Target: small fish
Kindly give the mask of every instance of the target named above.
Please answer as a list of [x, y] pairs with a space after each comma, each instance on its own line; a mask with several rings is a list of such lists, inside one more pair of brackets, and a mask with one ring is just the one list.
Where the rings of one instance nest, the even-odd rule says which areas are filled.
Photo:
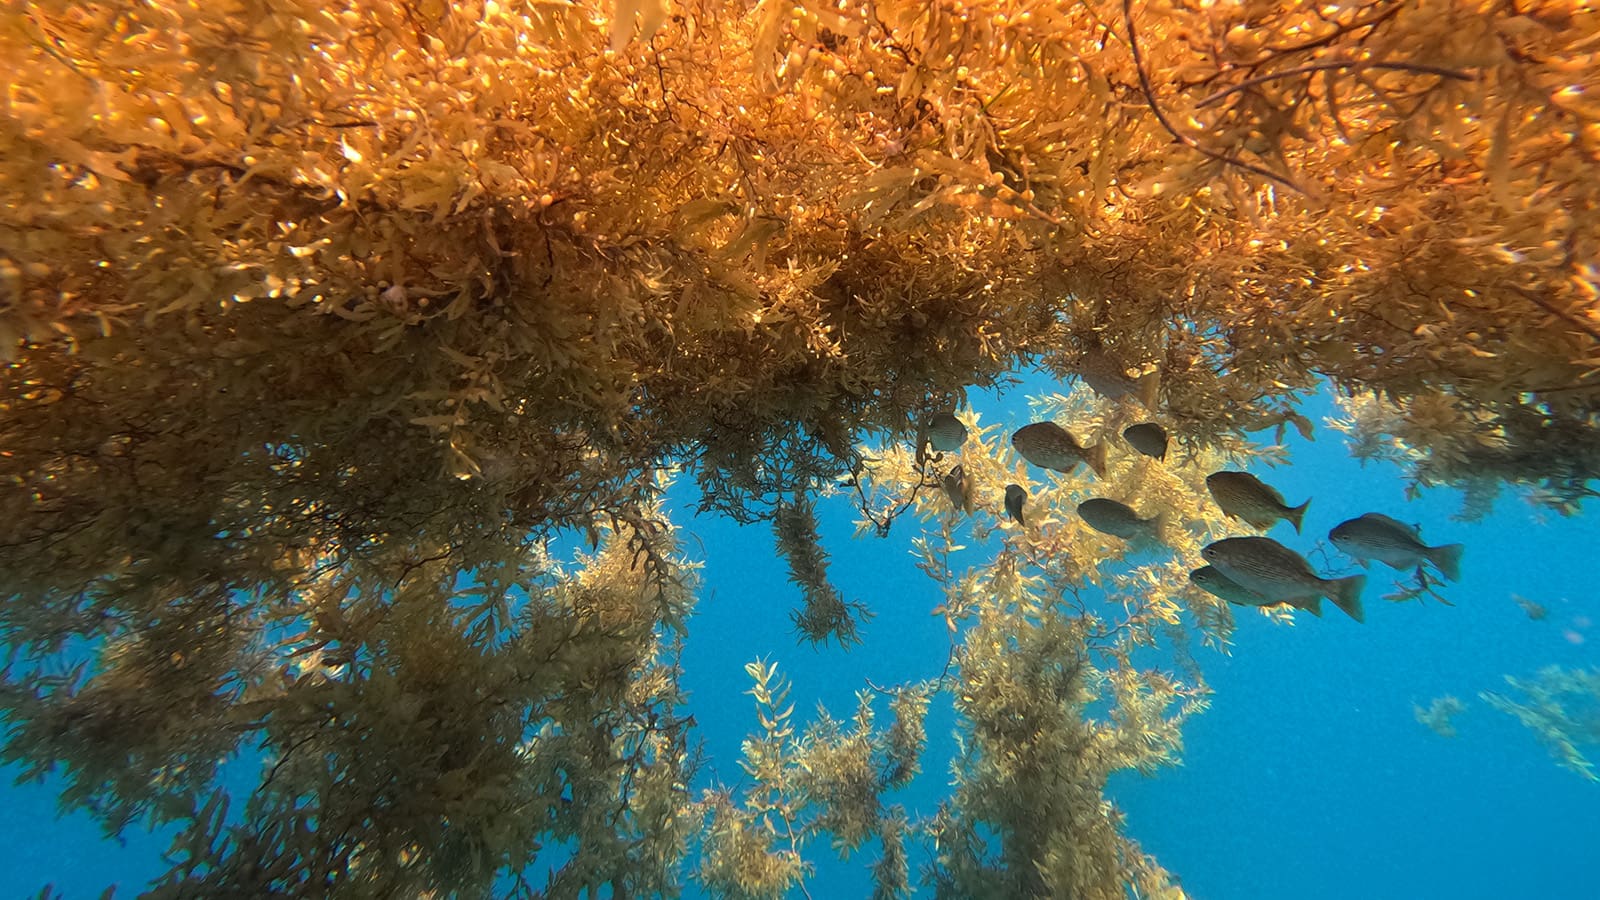
[[1077, 513], [1091, 527], [1100, 532], [1128, 540], [1153, 540], [1159, 542], [1164, 526], [1164, 514], [1159, 514], [1149, 518], [1142, 518], [1131, 508], [1117, 501], [1103, 498], [1093, 498], [1078, 504]]
[[[1189, 576], [1190, 582], [1211, 594], [1230, 603], [1243, 606], [1272, 606], [1278, 603], [1244, 587], [1221, 573], [1216, 567], [1208, 565], [1192, 571]], [[1309, 610], [1315, 615], [1321, 616], [1321, 597], [1312, 597], [1310, 602], [1301, 607]]]
[[925, 433], [929, 442], [937, 452], [954, 452], [960, 450], [969, 435], [966, 428], [952, 413], [944, 412], [934, 415], [925, 426]]
[[1300, 554], [1267, 537], [1253, 537], [1225, 538], [1202, 548], [1202, 556], [1235, 583], [1270, 600], [1302, 606], [1307, 599], [1325, 596], [1358, 622], [1365, 621], [1360, 596], [1367, 577], [1361, 574], [1332, 580], [1319, 577]]
[[1396, 569], [1418, 568], [1425, 560], [1434, 563], [1447, 580], [1456, 581], [1460, 578], [1459, 565], [1464, 546], [1460, 543], [1431, 547], [1422, 542], [1416, 527], [1407, 525], [1383, 514], [1368, 513], [1360, 517], [1343, 522], [1330, 531], [1329, 538], [1341, 551], [1365, 564], [1370, 560], [1376, 559]]
[[1018, 453], [1035, 466], [1064, 473], [1071, 473], [1080, 462], [1086, 463], [1098, 476], [1104, 476], [1106, 468], [1106, 451], [1103, 443], [1084, 448], [1064, 429], [1052, 422], [1041, 422], [1024, 426], [1012, 435], [1011, 441]]
[[1082, 381], [1098, 394], [1109, 400], [1119, 401], [1132, 397], [1137, 399], [1147, 408], [1154, 408], [1159, 388], [1159, 374], [1154, 372], [1143, 374], [1136, 378], [1128, 375], [1127, 367], [1114, 357], [1102, 350], [1092, 349], [1081, 354], [1074, 368]]
[[1548, 612], [1544, 606], [1514, 593], [1512, 598], [1524, 612], [1530, 620], [1538, 621], [1547, 618]]
[[1234, 471], [1220, 471], [1206, 477], [1207, 488], [1222, 511], [1231, 518], [1242, 519], [1256, 528], [1268, 529], [1279, 519], [1287, 519], [1299, 534], [1302, 520], [1311, 499], [1297, 507], [1289, 507], [1279, 492], [1249, 473]]
[[958, 511], [969, 514], [973, 511], [973, 505], [963, 467], [958, 464], [949, 471], [942, 480], [943, 489], [953, 505]]
[[1026, 491], [1018, 484], [1008, 484], [1005, 490], [1005, 508], [1009, 516], [1014, 520], [1025, 527], [1026, 523], [1023, 516], [1024, 506], [1028, 496]]
[[1163, 427], [1157, 423], [1147, 422], [1130, 426], [1123, 431], [1123, 438], [1140, 453], [1163, 461], [1168, 448], [1168, 437]]
[[1443, 737], [1455, 737], [1458, 731], [1451, 720], [1465, 709], [1465, 704], [1458, 698], [1447, 695], [1432, 700], [1429, 707], [1425, 709], [1414, 704], [1414, 715], [1417, 721]]

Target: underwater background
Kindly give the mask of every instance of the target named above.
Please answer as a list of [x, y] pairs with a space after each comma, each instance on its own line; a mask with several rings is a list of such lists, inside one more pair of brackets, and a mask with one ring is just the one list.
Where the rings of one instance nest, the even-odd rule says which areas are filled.
[[[1339, 409], [1327, 391], [1306, 399], [1300, 410], [1318, 426], [1313, 442], [1288, 433], [1289, 464], [1250, 467], [1295, 504], [1312, 497], [1302, 536], [1282, 521], [1268, 533], [1305, 554], [1324, 576], [1360, 571], [1326, 542], [1326, 531], [1344, 519], [1375, 510], [1421, 526], [1426, 543], [1465, 542], [1462, 581], [1437, 588], [1444, 598], [1385, 602], [1402, 575], [1377, 564], [1369, 571], [1364, 625], [1329, 607], [1321, 619], [1299, 611], [1290, 627], [1235, 606], [1237, 628], [1227, 654], [1196, 644], [1189, 648], [1213, 691], [1211, 707], [1185, 724], [1183, 762], [1150, 778], [1124, 771], [1113, 776], [1108, 794], [1127, 815], [1129, 832], [1200, 900], [1403, 898], [1590, 900], [1600, 897], [1600, 783], [1559, 765], [1530, 730], [1478, 697], [1482, 691], [1507, 693], [1506, 676], [1531, 679], [1548, 666], [1585, 670], [1600, 666], [1600, 609], [1594, 599], [1600, 528], [1591, 516], [1562, 517], [1531, 506], [1507, 489], [1483, 519], [1463, 522], [1460, 491], [1432, 487], [1411, 500], [1397, 466], [1353, 459], [1342, 435], [1325, 424]], [[886, 538], [856, 536], [856, 507], [843, 495], [819, 502], [818, 513], [834, 579], [847, 598], [864, 600], [875, 614], [853, 648], [797, 644], [788, 612], [800, 602], [768, 529], [694, 514], [692, 491], [679, 487], [670, 511], [684, 527], [688, 555], [704, 562], [704, 583], [684, 657], [685, 681], [706, 759], [696, 787], [740, 782], [739, 743], [757, 726], [744, 664], [759, 658], [774, 661], [794, 683], [794, 698], [815, 698], [837, 718], [848, 717], [862, 688], [939, 676], [950, 647], [935, 585], [913, 566], [909, 543], [925, 524], [906, 516]], [[36, 896], [48, 882], [61, 897], [98, 897], [108, 885], [127, 898], [163, 872], [167, 835], [131, 834], [107, 841], [86, 813], [56, 816], [57, 783], [12, 786], [8, 777], [0, 800], [0, 837], [8, 848], [0, 874], [0, 897]], [[948, 780], [954, 719], [946, 695], [931, 710], [923, 772], [898, 798], [916, 815], [931, 813]], [[820, 843], [807, 855], [818, 868], [805, 884], [811, 898], [870, 896], [874, 846], [841, 863]], [[981, 425], [1002, 424], [1008, 431], [1029, 421], [1027, 397], [1071, 388], [1029, 375], [1001, 394], [973, 393]], [[1418, 711], [1442, 696], [1460, 698], [1465, 708], [1446, 723], [1458, 732], [1448, 738], [1419, 721]], [[1600, 751], [1600, 696], [1589, 696], [1571, 708], [1591, 741], [1577, 750]], [[233, 763], [243, 779], [260, 758]], [[987, 551], [972, 545], [969, 565]], [[796, 721], [811, 718], [802, 699]]]
[[[1600, 424], [1600, 6], [1591, 0], [1264, 3], [982, 0], [468, 0], [13, 4], [0, 18], [0, 351], [1, 757], [22, 786], [0, 778], [0, 897], [512, 896], [753, 896], [823, 898], [900, 897], [928, 871], [943, 900], [1071, 895], [1071, 900], [1600, 898], [1600, 613], [1593, 594]], [[1303, 552], [1320, 573], [1364, 586], [1365, 615], [1236, 608], [1190, 584], [1201, 556], [1259, 596], [1306, 602]], [[1464, 576], [1405, 594], [1412, 577], [1330, 548], [1412, 541], [1411, 522], [1429, 543], [1465, 547]], [[1413, 494], [1408, 476], [1465, 487]]]

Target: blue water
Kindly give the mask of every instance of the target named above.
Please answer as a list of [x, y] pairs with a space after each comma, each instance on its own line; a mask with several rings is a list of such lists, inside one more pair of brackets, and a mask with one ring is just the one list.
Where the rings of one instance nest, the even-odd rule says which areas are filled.
[[[1503, 689], [1502, 675], [1531, 676], [1546, 665], [1600, 666], [1600, 608], [1592, 589], [1600, 527], [1593, 518], [1561, 518], [1531, 508], [1508, 492], [1483, 522], [1454, 522], [1461, 496], [1441, 488], [1408, 502], [1396, 468], [1351, 460], [1336, 432], [1320, 427], [1315, 444], [1291, 437], [1292, 465], [1261, 470], [1292, 504], [1313, 497], [1302, 537], [1282, 522], [1271, 534], [1304, 551], [1338, 521], [1372, 510], [1422, 524], [1429, 543], [1466, 542], [1462, 581], [1443, 590], [1454, 606], [1425, 602], [1388, 603], [1389, 569], [1374, 567], [1367, 591], [1368, 622], [1360, 625], [1333, 611], [1283, 627], [1242, 609], [1229, 656], [1196, 646], [1194, 653], [1215, 692], [1211, 709], [1188, 721], [1183, 763], [1156, 776], [1118, 775], [1111, 784], [1113, 799], [1128, 813], [1129, 831], [1200, 900], [1332, 900], [1402, 898], [1593, 900], [1600, 897], [1600, 786], [1558, 766], [1525, 728], [1477, 699], [1478, 691]], [[757, 726], [744, 665], [757, 657], [775, 660], [792, 683], [798, 726], [819, 702], [837, 718], [849, 718], [861, 688], [938, 676], [950, 648], [935, 586], [913, 566], [908, 544], [920, 525], [907, 516], [888, 538], [853, 539], [855, 511], [845, 497], [821, 504], [818, 514], [834, 580], [848, 599], [864, 599], [876, 613], [852, 651], [797, 645], [788, 613], [801, 602], [767, 528], [691, 516], [691, 485], [678, 486], [674, 518], [700, 538], [685, 545], [705, 562], [705, 588], [685, 656], [686, 686], [710, 760], [701, 785], [740, 783], [739, 742]], [[94, 897], [113, 881], [127, 897], [162, 870], [162, 839], [131, 835], [124, 845], [103, 840], [86, 815], [57, 818], [49, 785], [4, 790], [0, 821], [8, 865], [0, 868], [0, 897], [25, 896], [50, 881], [68, 897]], [[891, 798], [925, 814], [946, 789], [954, 720], [947, 703], [935, 702], [922, 776]], [[866, 896], [874, 846], [841, 863], [821, 840], [807, 854], [818, 869], [807, 885], [813, 898]], [[1466, 701], [1455, 738], [1443, 738], [1415, 721], [1412, 707], [1447, 693]], [[1026, 423], [1025, 395], [973, 398], [985, 422]], [[1532, 621], [1512, 599], [1513, 592], [1548, 608], [1547, 619]], [[1327, 396], [1305, 406], [1314, 422], [1332, 410]], [[1323, 567], [1345, 564], [1332, 553], [1311, 558]]]
[[[1130, 832], [1201, 900], [1404, 898], [1593, 900], [1600, 897], [1600, 786], [1558, 767], [1526, 729], [1476, 698], [1480, 690], [1504, 690], [1502, 675], [1530, 676], [1547, 665], [1600, 665], [1592, 574], [1600, 528], [1592, 518], [1562, 518], [1532, 508], [1507, 491], [1489, 518], [1469, 523], [1452, 520], [1462, 507], [1459, 491], [1436, 488], [1409, 502], [1397, 467], [1353, 460], [1337, 432], [1319, 427], [1316, 443], [1290, 435], [1291, 464], [1260, 470], [1293, 503], [1313, 497], [1300, 538], [1283, 522], [1271, 534], [1306, 551], [1336, 523], [1370, 510], [1422, 524], [1429, 543], [1466, 542], [1462, 581], [1441, 590], [1454, 607], [1431, 600], [1390, 603], [1377, 598], [1394, 590], [1386, 567], [1370, 569], [1365, 625], [1332, 611], [1319, 620], [1301, 614], [1289, 628], [1240, 609], [1230, 656], [1196, 647], [1195, 654], [1215, 692], [1211, 709], [1188, 722], [1183, 764], [1150, 779], [1129, 773], [1113, 778], [1112, 797], [1128, 814]], [[916, 524], [905, 520], [888, 540], [848, 541], [855, 512], [844, 502], [823, 506], [823, 535], [834, 555], [833, 576], [846, 596], [869, 598], [879, 616], [867, 625], [865, 644], [850, 653], [796, 647], [785, 622], [770, 613], [772, 602], [798, 603], [764, 531], [695, 523], [708, 548], [708, 582], [736, 594], [702, 607], [686, 668], [695, 703], [727, 712], [699, 718], [715, 758], [731, 760], [753, 721], [738, 658], [728, 658], [728, 645], [780, 660], [796, 682], [796, 695], [816, 694], [837, 717], [848, 714], [864, 677], [877, 682], [938, 674], [948, 648], [942, 620], [928, 613], [940, 600], [908, 555]], [[841, 865], [819, 846], [812, 896], [866, 896], [871, 852]], [[1412, 709], [1448, 693], [1466, 701], [1455, 738], [1445, 739], [1417, 722]], [[974, 398], [983, 420], [1026, 424], [1026, 403], [1017, 394]], [[934, 765], [898, 800], [930, 810], [948, 770]], [[1511, 597], [1513, 592], [1548, 607], [1547, 619], [1532, 621]], [[1317, 423], [1334, 411], [1330, 397], [1320, 395], [1303, 408]], [[931, 745], [926, 760], [947, 758], [953, 744]], [[1331, 551], [1317, 563], [1346, 564]], [[948, 731], [931, 721], [930, 738]]]

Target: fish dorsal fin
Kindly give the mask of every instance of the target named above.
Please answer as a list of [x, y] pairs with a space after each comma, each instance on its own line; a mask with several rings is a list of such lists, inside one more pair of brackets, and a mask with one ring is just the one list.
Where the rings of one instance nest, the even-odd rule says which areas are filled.
[[1385, 524], [1389, 526], [1400, 530], [1409, 535], [1420, 543], [1420, 532], [1417, 526], [1407, 524], [1381, 513], [1369, 512], [1360, 517]]

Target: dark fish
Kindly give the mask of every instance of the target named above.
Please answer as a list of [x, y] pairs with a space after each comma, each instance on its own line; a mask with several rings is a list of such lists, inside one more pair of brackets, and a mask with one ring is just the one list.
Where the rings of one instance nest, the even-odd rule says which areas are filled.
[[1301, 529], [1301, 522], [1311, 499], [1297, 507], [1289, 507], [1279, 492], [1249, 473], [1236, 471], [1221, 471], [1206, 477], [1207, 488], [1222, 511], [1230, 517], [1243, 520], [1257, 528], [1268, 529], [1279, 519], [1289, 520], [1298, 534]]
[[1147, 422], [1130, 426], [1123, 431], [1123, 438], [1140, 453], [1163, 461], [1168, 448], [1168, 437], [1163, 427], [1159, 424]]
[[953, 414], [945, 412], [934, 415], [926, 424], [925, 431], [928, 441], [936, 451], [945, 452], [959, 451], [969, 434], [966, 428]]
[[1008, 484], [1005, 490], [1005, 508], [1009, 516], [1020, 524], [1026, 526], [1023, 515], [1025, 502], [1028, 496], [1026, 491], [1019, 484]]
[[1086, 463], [1099, 476], [1104, 476], [1106, 465], [1106, 452], [1103, 443], [1084, 448], [1065, 430], [1052, 422], [1040, 422], [1025, 426], [1014, 433], [1011, 439], [1013, 446], [1024, 459], [1038, 467], [1064, 473], [1071, 473], [1080, 462]]
[[1130, 398], [1135, 398], [1148, 408], [1154, 408], [1159, 387], [1159, 374], [1152, 372], [1135, 377], [1129, 376], [1127, 368], [1119, 360], [1102, 350], [1094, 349], [1082, 353], [1074, 367], [1081, 380], [1098, 394], [1109, 400], [1120, 401]]
[[1117, 501], [1103, 498], [1094, 498], [1079, 504], [1077, 511], [1080, 517], [1091, 527], [1100, 532], [1129, 540], [1159, 540], [1163, 526], [1164, 516], [1159, 514], [1149, 518], [1142, 518], [1131, 508]]
[[970, 514], [973, 510], [973, 504], [963, 467], [958, 464], [949, 471], [942, 480], [943, 489], [953, 505], [958, 511]]
[[[1230, 603], [1243, 606], [1273, 606], [1280, 602], [1272, 600], [1246, 588], [1224, 575], [1216, 567], [1208, 565], [1191, 571], [1189, 579], [1192, 583], [1211, 594]], [[1302, 607], [1316, 615], [1321, 616], [1321, 597], [1314, 597]]]
[[1422, 542], [1416, 528], [1379, 513], [1368, 513], [1360, 517], [1343, 522], [1329, 532], [1331, 542], [1348, 555], [1366, 564], [1368, 560], [1376, 559], [1398, 569], [1417, 568], [1426, 560], [1433, 563], [1448, 580], [1460, 580], [1459, 565], [1464, 546], [1460, 543], [1431, 547]]
[[1325, 596], [1358, 622], [1365, 621], [1360, 596], [1366, 580], [1364, 574], [1336, 579], [1320, 578], [1298, 553], [1267, 537], [1235, 537], [1214, 542], [1202, 549], [1202, 556], [1235, 583], [1270, 600], [1301, 606], [1307, 599]]

